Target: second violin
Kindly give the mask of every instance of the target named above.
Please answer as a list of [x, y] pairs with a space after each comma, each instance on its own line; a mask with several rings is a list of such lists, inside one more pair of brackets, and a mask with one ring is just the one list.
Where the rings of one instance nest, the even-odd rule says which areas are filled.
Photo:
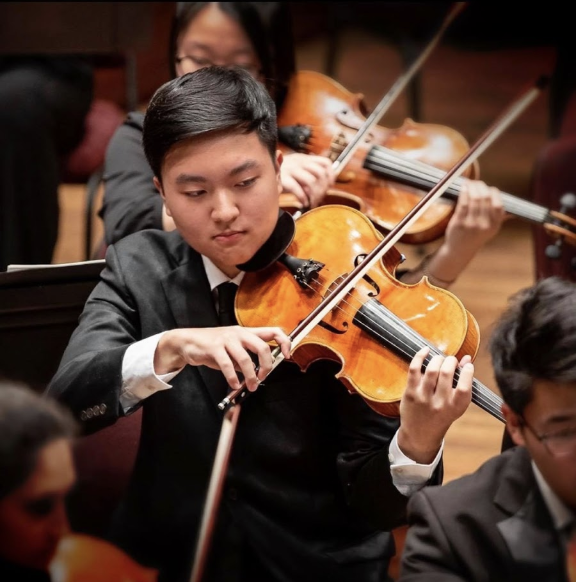
[[[446, 171], [470, 148], [463, 136], [453, 129], [442, 125], [417, 123], [407, 118], [401, 127], [392, 130], [378, 125], [367, 135], [355, 155], [339, 174], [337, 180], [337, 191], [329, 192], [325, 203], [341, 203], [355, 208], [366, 214], [382, 232], [388, 232], [444, 175]], [[363, 123], [366, 107], [361, 94], [352, 94], [340, 84], [320, 73], [311, 71], [300, 71], [294, 77], [279, 117], [281, 148], [285, 151], [297, 151], [326, 156], [333, 160], [341, 153]], [[507, 193], [501, 193], [504, 209], [511, 215], [536, 224], [541, 224], [553, 238], [562, 238], [571, 244], [576, 244], [576, 220], [562, 212], [558, 212]], [[462, 190], [462, 178], [456, 178], [447, 189], [442, 198], [429, 208], [423, 216], [414, 223], [402, 238], [405, 243], [420, 244], [432, 241], [442, 236], [454, 210], [454, 203]], [[301, 209], [293, 197], [284, 194], [281, 199], [283, 207], [289, 210]], [[479, 167], [475, 163], [462, 176], [476, 180], [479, 176]]]

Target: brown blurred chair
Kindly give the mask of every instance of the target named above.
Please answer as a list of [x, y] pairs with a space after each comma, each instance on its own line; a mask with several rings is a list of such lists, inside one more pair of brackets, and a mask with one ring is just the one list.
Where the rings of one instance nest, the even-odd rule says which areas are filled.
[[68, 499], [68, 512], [72, 530], [100, 537], [106, 536], [115, 510], [126, 491], [133, 468], [140, 439], [142, 413], [140, 409], [131, 415], [120, 419], [113, 425], [90, 435], [80, 437], [77, 442], [74, 455], [77, 474], [77, 484]]
[[[561, 129], [557, 138], [549, 140], [538, 154], [534, 167], [531, 186], [533, 202], [554, 210], [560, 211], [576, 220], [576, 94], [571, 97], [563, 116]], [[536, 274], [537, 279], [553, 276], [557, 276], [576, 281], [576, 246], [566, 240], [562, 241], [555, 239], [539, 226], [535, 226], [533, 231]], [[576, 227], [572, 233], [572, 238], [576, 240]]]
[[84, 257], [87, 261], [92, 258], [93, 207], [95, 198], [102, 179], [102, 171], [107, 147], [109, 142], [116, 130], [123, 122], [125, 118], [125, 112], [115, 103], [109, 100], [101, 99], [95, 99], [92, 104], [85, 123], [85, 133], [81, 142], [67, 157], [64, 161], [61, 182], [66, 183], [86, 183], [85, 219]]

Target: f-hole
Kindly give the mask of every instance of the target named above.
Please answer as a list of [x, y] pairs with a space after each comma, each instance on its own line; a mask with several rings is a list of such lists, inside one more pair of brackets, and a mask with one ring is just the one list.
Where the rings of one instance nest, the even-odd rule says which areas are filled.
[[[347, 332], [348, 328], [348, 323], [344, 320], [342, 324], [342, 329], [339, 329], [330, 324], [323, 321], [320, 321], [318, 325], [323, 328], [332, 333], [341, 335]], [[343, 274], [331, 284], [329, 288], [324, 297], [325, 297], [337, 286], [338, 286], [345, 276]], [[333, 308], [337, 309], [338, 307]]]
[[[369, 297], [376, 297], [380, 294], [380, 289], [376, 282], [366, 274], [362, 278], [371, 285], [374, 289], [376, 293], [370, 292], [368, 294]], [[356, 267], [363, 262], [367, 255], [365, 254], [361, 254], [356, 256], [354, 262], [354, 266]]]

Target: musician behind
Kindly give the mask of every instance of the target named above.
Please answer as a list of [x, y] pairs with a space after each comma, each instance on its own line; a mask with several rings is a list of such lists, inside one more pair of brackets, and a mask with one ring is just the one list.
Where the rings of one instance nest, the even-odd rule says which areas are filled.
[[[170, 32], [169, 64], [174, 77], [186, 74], [211, 64], [243, 67], [265, 85], [274, 99], [279, 113], [285, 106], [285, 97], [291, 80], [296, 76], [294, 43], [289, 2], [183, 2], [178, 4]], [[125, 236], [147, 228], [173, 230], [175, 225], [153, 184], [153, 174], [142, 147], [143, 113], [132, 111], [113, 137], [107, 151], [104, 170], [105, 182], [103, 205], [101, 211], [107, 244], [115, 243]], [[500, 191], [480, 181], [462, 178], [462, 189], [440, 245], [415, 268], [402, 273], [402, 281], [409, 284], [418, 282], [426, 275], [435, 286], [447, 288], [457, 280], [479, 250], [499, 232], [506, 215]], [[313, 208], [321, 204], [337, 178], [330, 160], [323, 156], [299, 153], [285, 154], [280, 174], [284, 193], [292, 193], [302, 205]], [[310, 88], [309, 100], [312, 104], [316, 97]]]
[[400, 580], [404, 582], [421, 581], [568, 582], [566, 567], [567, 546], [576, 533], [576, 284], [559, 278], [547, 278], [518, 293], [496, 326], [490, 344], [495, 376], [504, 400], [503, 412], [507, 421], [507, 428], [516, 446], [489, 460], [472, 475], [462, 477], [441, 487], [428, 488], [414, 495], [409, 502], [409, 527], [403, 556]]
[[[130, 235], [108, 249], [103, 275], [87, 302], [47, 393], [69, 406], [87, 433], [98, 431], [143, 407], [142, 437], [130, 486], [112, 526], [110, 537], [138, 561], [160, 570], [160, 581], [189, 581], [200, 521], [223, 417], [217, 406], [230, 389], [241, 388], [240, 373], [250, 391], [243, 403], [203, 580], [331, 581], [354, 582], [387, 580], [388, 563], [395, 550], [390, 529], [404, 523], [407, 498], [420, 488], [441, 482], [443, 439], [451, 424], [464, 413], [470, 403], [473, 367], [468, 356], [458, 363], [454, 357], [434, 357], [422, 374], [426, 348], [414, 357], [400, 406], [401, 420], [376, 414], [360, 396], [349, 393], [335, 377], [336, 365], [320, 360], [303, 372], [293, 363], [285, 361], [274, 368], [269, 342], [278, 345], [287, 360], [290, 356], [291, 340], [281, 328], [249, 328], [221, 323], [216, 306], [221, 283], [241, 284], [245, 273], [237, 267], [252, 258], [270, 237], [278, 223], [281, 155], [276, 149], [276, 120], [274, 103], [264, 87], [247, 72], [237, 68], [207, 67], [170, 81], [156, 91], [145, 115], [143, 138], [145, 151], [167, 210], [178, 228], [174, 231], [147, 230]], [[456, 389], [451, 386], [457, 365], [462, 366]], [[290, 309], [290, 305], [262, 305], [262, 309]], [[100, 414], [86, 414], [97, 406]]]
[[72, 450], [73, 442], [78, 428], [68, 411], [49, 398], [45, 398], [22, 385], [2, 380], [0, 387], [0, 578], [3, 582], [89, 582], [154, 582], [157, 578], [157, 572], [141, 567], [107, 542], [80, 535], [71, 534], [65, 504], [66, 498], [76, 481]]

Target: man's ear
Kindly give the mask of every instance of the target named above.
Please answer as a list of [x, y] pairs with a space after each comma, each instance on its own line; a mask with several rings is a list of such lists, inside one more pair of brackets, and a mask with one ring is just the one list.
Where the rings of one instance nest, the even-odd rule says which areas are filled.
[[169, 208], [166, 203], [166, 198], [160, 180], [155, 176], [154, 175], [153, 180], [154, 185], [160, 194], [164, 202], [164, 209], [167, 215], [171, 217], [172, 216]]
[[506, 427], [514, 443], [520, 446], [525, 446], [525, 441], [522, 429], [523, 424], [520, 416], [511, 410], [509, 406], [504, 403], [502, 405], [502, 412], [506, 422]]
[[284, 158], [283, 153], [280, 149], [276, 150], [276, 161], [277, 169], [279, 170], [283, 162]]
[[283, 190], [281, 178], [281, 173], [280, 171], [284, 158], [283, 154], [281, 150], [276, 150], [276, 161], [275, 165], [276, 169], [276, 175], [278, 186], [278, 193], [281, 194]]

